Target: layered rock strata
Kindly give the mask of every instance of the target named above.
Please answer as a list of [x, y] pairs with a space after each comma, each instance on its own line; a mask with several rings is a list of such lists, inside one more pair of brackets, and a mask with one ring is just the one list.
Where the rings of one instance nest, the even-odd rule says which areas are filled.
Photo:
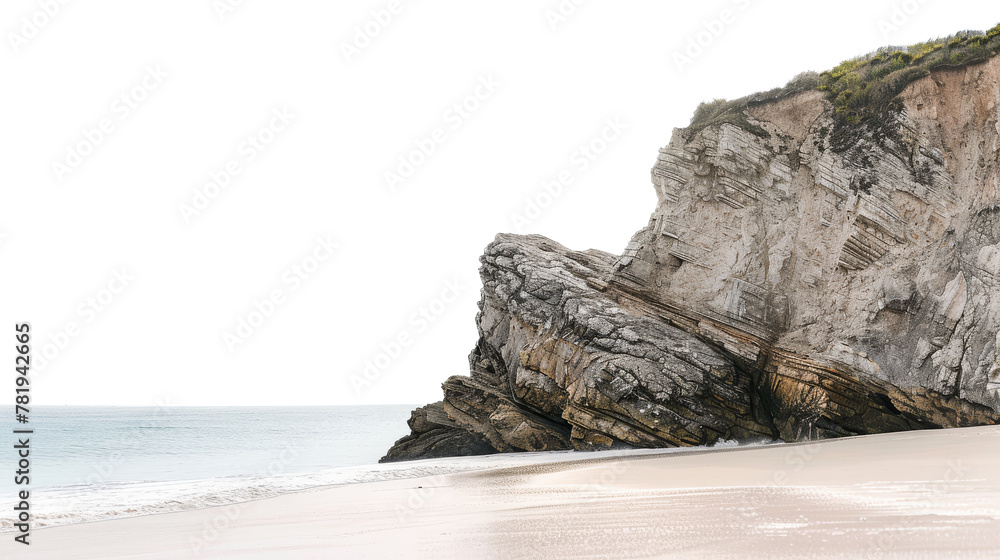
[[899, 96], [898, 137], [893, 144], [862, 139], [849, 152], [832, 150], [833, 107], [821, 92], [809, 91], [747, 110], [746, 117], [758, 132], [723, 122], [697, 130], [677, 129], [651, 170], [659, 202], [646, 227], [636, 233], [620, 257], [599, 251], [573, 252], [543, 237], [499, 235], [482, 256], [483, 293], [477, 320], [480, 338], [470, 357], [471, 374], [446, 380], [438, 430], [417, 431], [395, 445], [386, 461], [427, 456], [419, 442], [431, 437], [476, 437], [481, 445], [456, 445], [465, 452], [708, 445], [721, 440], [802, 440], [913, 429], [995, 424], [1000, 415], [1000, 58], [964, 68], [939, 70], [909, 85]]

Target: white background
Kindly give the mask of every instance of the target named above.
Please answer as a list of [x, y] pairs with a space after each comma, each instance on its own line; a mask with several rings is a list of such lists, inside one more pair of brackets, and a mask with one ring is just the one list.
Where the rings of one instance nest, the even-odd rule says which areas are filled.
[[[48, 346], [49, 361], [35, 371], [35, 403], [130, 405], [258, 405], [422, 403], [438, 400], [446, 376], [467, 373], [467, 356], [474, 344], [479, 255], [496, 233], [516, 231], [512, 218], [564, 169], [575, 179], [524, 231], [544, 234], [573, 249], [598, 248], [620, 254], [632, 233], [644, 225], [656, 202], [648, 172], [674, 127], [684, 127], [699, 101], [736, 97], [782, 85], [802, 70], [822, 70], [886, 44], [906, 44], [967, 29], [988, 29], [1000, 21], [996, 2], [891, 1], [813, 2], [766, 0], [562, 2], [565, 21], [554, 21], [560, 1], [401, 1], [399, 11], [367, 43], [357, 35], [388, 2], [246, 1], [223, 14], [214, 0], [70, 2], [49, 18], [36, 0], [6, 0], [0, 9], [3, 120], [0, 138], [0, 334], [12, 363], [15, 320], [33, 322], [36, 359]], [[384, 176], [438, 127], [447, 139], [392, 193]], [[275, 288], [287, 297], [232, 353], [223, 339]], [[179, 211], [233, 158], [242, 171], [188, 223]], [[332, 236], [341, 247], [293, 291], [281, 277], [312, 253], [320, 236]], [[238, 150], [283, 107], [295, 116], [251, 162]], [[601, 133], [607, 119], [618, 119], [628, 128], [584, 169], [570, 158]], [[79, 165], [60, 175], [52, 168], [106, 118], [114, 127]], [[350, 380], [402, 333], [413, 341], [358, 391]], [[445, 111], [476, 92], [476, 84], [490, 77], [501, 85], [483, 99], [456, 131]], [[452, 278], [464, 286], [457, 300], [443, 305], [434, 301]], [[425, 329], [411, 318], [421, 305], [439, 312]], [[149, 67], [167, 74], [154, 89], [139, 89]], [[125, 115], [117, 99], [123, 94], [144, 97]], [[122, 266], [132, 278], [123, 289], [111, 279]], [[88, 312], [88, 297], [112, 301]], [[704, 47], [684, 53], [699, 34]], [[346, 57], [344, 43], [364, 46]], [[727, 24], [713, 24], [728, 9]], [[675, 57], [692, 55], [680, 68]]]

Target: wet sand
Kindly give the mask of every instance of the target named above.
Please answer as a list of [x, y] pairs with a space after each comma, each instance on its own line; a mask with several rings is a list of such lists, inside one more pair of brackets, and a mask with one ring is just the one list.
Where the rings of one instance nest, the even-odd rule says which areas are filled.
[[640, 454], [561, 462], [318, 489], [254, 502], [183, 512], [32, 530], [30, 548], [12, 543], [13, 534], [5, 534], [0, 556], [25, 559], [292, 558], [610, 558], [742, 558], [900, 558], [1000, 558], [1000, 426], [867, 436], [806, 444], [712, 449], [660, 455]]

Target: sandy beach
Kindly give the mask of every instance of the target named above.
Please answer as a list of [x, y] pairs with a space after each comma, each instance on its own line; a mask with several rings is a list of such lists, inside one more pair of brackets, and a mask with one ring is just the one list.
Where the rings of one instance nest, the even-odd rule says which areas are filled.
[[235, 558], [969, 558], [1000, 558], [1000, 427], [899, 433], [851, 438], [807, 444], [693, 450], [666, 454], [632, 454], [550, 463], [428, 477], [330, 487], [241, 504], [174, 513], [32, 530], [30, 548], [12, 543], [12, 534], [5, 534], [4, 558], [74, 559]]

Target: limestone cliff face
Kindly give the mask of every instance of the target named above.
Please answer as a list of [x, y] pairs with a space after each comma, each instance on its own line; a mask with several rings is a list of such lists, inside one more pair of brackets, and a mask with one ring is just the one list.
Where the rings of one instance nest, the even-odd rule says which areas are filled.
[[[747, 110], [747, 118], [764, 135], [730, 124], [676, 130], [651, 171], [659, 202], [647, 226], [634, 235], [621, 257], [597, 251], [573, 252], [539, 236], [499, 235], [482, 258], [483, 295], [477, 319], [480, 339], [470, 358], [471, 376], [454, 376], [444, 383], [443, 420], [433, 429], [472, 436], [467, 452], [701, 445], [723, 440], [800, 440], [910, 429], [994, 424], [1000, 416], [1000, 57], [981, 64], [936, 72], [909, 85], [899, 96], [903, 109], [896, 117], [900, 136], [892, 144], [863, 138], [848, 151], [832, 149], [833, 108], [822, 93], [813, 90]], [[423, 456], [420, 432], [413, 432], [403, 453], [395, 446], [387, 461]]]

